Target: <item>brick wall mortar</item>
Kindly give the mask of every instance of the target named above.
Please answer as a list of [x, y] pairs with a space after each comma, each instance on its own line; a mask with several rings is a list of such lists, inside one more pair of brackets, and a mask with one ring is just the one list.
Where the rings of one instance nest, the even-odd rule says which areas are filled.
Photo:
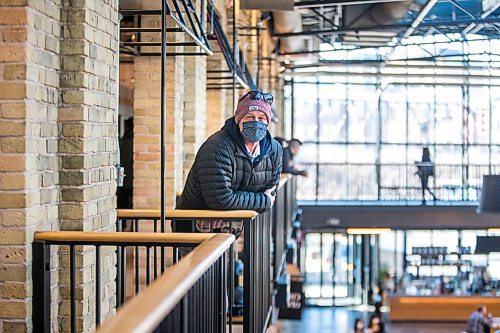
[[[59, 214], [61, 230], [113, 231], [116, 219], [116, 184], [117, 120], [117, 88], [118, 44], [117, 40], [118, 8], [118, 0], [86, 1], [78, 2], [63, 0], [63, 9], [61, 13], [62, 29], [61, 52], [61, 70], [60, 81], [62, 98], [59, 109], [59, 153], [61, 169], [60, 174], [60, 197]], [[79, 247], [77, 252], [82, 260], [77, 263], [77, 278], [78, 282], [77, 297], [77, 311], [78, 316], [77, 325], [79, 331], [89, 332], [95, 329], [95, 274], [94, 269], [95, 253], [93, 248]], [[101, 274], [101, 314], [102, 320], [114, 312], [115, 305], [114, 289], [115, 269], [115, 257], [112, 251], [102, 249], [101, 254], [102, 269]], [[59, 327], [61, 331], [69, 330], [68, 303], [68, 269], [61, 269], [59, 273], [61, 284], [60, 294], [63, 301], [59, 309], [60, 313]], [[60, 256], [61, 266], [67, 267], [67, 249], [63, 249]]]
[[[133, 204], [134, 208], [145, 208], [158, 209], [160, 205], [160, 133], [161, 59], [157, 57], [137, 57], [134, 66], [135, 70], [134, 75], [134, 157]], [[183, 151], [184, 69], [185, 57], [167, 57], [166, 72], [166, 151], [165, 159], [167, 173], [165, 178], [166, 208], [174, 208], [175, 194], [182, 189], [183, 163], [184, 158]], [[166, 34], [169, 41], [184, 41], [184, 35], [180, 33]], [[149, 35], [144, 35], [143, 40], [157, 41], [159, 34]], [[152, 27], [159, 24], [155, 18], [142, 22]], [[152, 8], [150, 3], [143, 1], [143, 8]], [[184, 47], [175, 47], [176, 52], [181, 52]]]
[[[196, 152], [204, 141], [206, 132], [206, 88], [207, 78], [206, 80], [207, 61], [206, 57], [199, 56], [197, 57], [188, 57], [185, 59], [184, 78], [184, 104], [183, 145], [183, 174], [181, 175], [182, 185], [185, 181], [196, 156]], [[198, 13], [200, 12], [202, 1], [192, 1]], [[190, 47], [187, 51], [196, 51], [196, 48]]]
[[[33, 239], [33, 232], [37, 230], [57, 230], [58, 214], [57, 209], [58, 189], [57, 136], [57, 122], [59, 51], [60, 26], [59, 21], [60, 1], [44, 1], [44, 6], [34, 6], [33, 2], [15, 1], [8, 1], [0, 9], [0, 85], [3, 91], [0, 95], [0, 128], [5, 129], [0, 136], [0, 196], [7, 199], [0, 212], [0, 234], [7, 237], [0, 237], [0, 261], [5, 269], [0, 272], [0, 278], [3, 282], [0, 292], [2, 311], [0, 315], [0, 326], [3, 332], [30, 332], [32, 328], [31, 314], [32, 284], [31, 267], [32, 263], [31, 243]], [[56, 254], [52, 255], [54, 267], [58, 266]], [[52, 282], [57, 283], [57, 275], [52, 273]], [[57, 318], [57, 311], [52, 311], [53, 318]], [[57, 291], [53, 287], [52, 291], [56, 297]], [[6, 7], [10, 4], [18, 7]], [[58, 302], [55, 297], [53, 305]]]
[[[206, 96], [206, 116], [205, 137], [207, 138], [221, 128], [226, 117], [226, 109], [227, 105], [226, 96], [226, 91], [218, 89], [207, 89]], [[216, 70], [227, 70], [227, 65], [220, 54], [216, 54], [208, 60], [207, 69]]]

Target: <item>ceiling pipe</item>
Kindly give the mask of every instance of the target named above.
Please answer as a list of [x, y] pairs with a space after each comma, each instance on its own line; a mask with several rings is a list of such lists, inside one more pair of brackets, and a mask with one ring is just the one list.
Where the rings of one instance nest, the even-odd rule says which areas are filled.
[[[302, 18], [300, 13], [297, 9], [293, 11], [272, 11], [274, 26], [274, 32], [279, 34], [288, 33], [302, 33]], [[290, 37], [281, 37], [280, 40], [280, 50], [283, 52], [297, 52], [304, 51], [305, 45], [304, 38]]]

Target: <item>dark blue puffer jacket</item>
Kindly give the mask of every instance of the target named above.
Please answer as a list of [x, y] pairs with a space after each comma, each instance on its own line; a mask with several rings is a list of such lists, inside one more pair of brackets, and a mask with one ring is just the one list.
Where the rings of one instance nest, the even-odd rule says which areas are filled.
[[[177, 209], [247, 210], [254, 210], [258, 212], [264, 212], [270, 208], [270, 199], [264, 194], [265, 190], [279, 183], [282, 166], [282, 149], [278, 142], [272, 138], [269, 133], [260, 143], [261, 154], [252, 161], [244, 145], [242, 136], [233, 116], [226, 121], [222, 129], [211, 136], [207, 140], [200, 148], [197, 154], [193, 165], [188, 175], [184, 189], [177, 203]], [[174, 228], [179, 232], [179, 228]]]

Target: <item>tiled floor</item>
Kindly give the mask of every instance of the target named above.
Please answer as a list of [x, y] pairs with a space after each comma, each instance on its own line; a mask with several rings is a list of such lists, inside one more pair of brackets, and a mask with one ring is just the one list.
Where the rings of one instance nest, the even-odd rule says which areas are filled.
[[[355, 318], [363, 318], [366, 324], [371, 314], [354, 309], [347, 308], [317, 307], [307, 307], [302, 314], [302, 320], [282, 320], [280, 324], [282, 333], [302, 333], [306, 332], [315, 333], [321, 333], [325, 332], [332, 333], [350, 333], [354, 324]], [[439, 323], [390, 323], [385, 318], [386, 333], [461, 333], [465, 327], [465, 323], [447, 323], [443, 324]]]

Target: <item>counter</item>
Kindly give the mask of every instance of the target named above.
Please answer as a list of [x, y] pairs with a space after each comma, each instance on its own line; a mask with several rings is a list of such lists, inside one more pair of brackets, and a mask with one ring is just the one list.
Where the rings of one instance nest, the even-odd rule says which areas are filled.
[[389, 297], [390, 315], [390, 321], [442, 321], [444, 322], [457, 321], [465, 322], [473, 311], [477, 310], [479, 305], [484, 304], [487, 306], [489, 312], [495, 317], [500, 317], [500, 297], [462, 296], [416, 296], [394, 295]]

